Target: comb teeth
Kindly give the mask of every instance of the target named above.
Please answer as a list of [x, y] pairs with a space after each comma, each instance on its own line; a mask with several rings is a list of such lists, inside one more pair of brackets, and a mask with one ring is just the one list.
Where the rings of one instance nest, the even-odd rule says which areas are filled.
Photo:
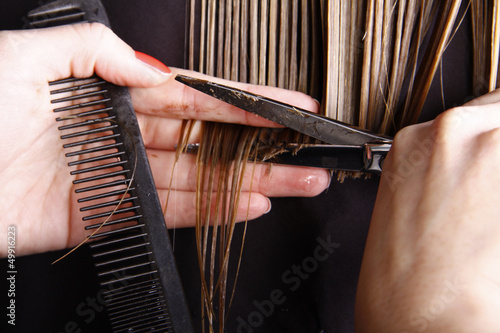
[[57, 26], [65, 24], [88, 22], [99, 22], [109, 26], [109, 22], [105, 11], [100, 1], [98, 0], [59, 0], [55, 1], [52, 1], [33, 10], [28, 13], [28, 17], [31, 27], [37, 28]]
[[[28, 18], [32, 20], [31, 25], [37, 28], [45, 27], [49, 27], [61, 25], [61, 22], [68, 23], [79, 23], [88, 22], [84, 19], [85, 15], [85, 12], [80, 10], [77, 8], [68, 7], [59, 10], [58, 12], [52, 11], [47, 11], [36, 14], [30, 15]], [[55, 16], [59, 14], [61, 16]]]
[[[133, 164], [128, 159], [121, 143], [123, 134], [118, 131], [118, 124], [115, 116], [110, 114], [114, 109], [105, 104], [109, 101], [107, 97], [106, 82], [98, 78], [84, 79], [64, 80], [51, 83], [51, 86], [57, 88], [51, 91], [53, 98], [52, 103], [56, 106], [55, 112], [61, 112], [58, 105], [70, 103], [75, 107], [66, 109], [66, 114], [57, 118], [56, 121], [67, 123], [58, 127], [62, 134], [63, 146], [71, 150], [64, 155], [72, 160], [67, 163], [73, 169], [69, 173], [77, 178], [72, 182], [76, 185], [91, 182], [102, 181], [98, 184], [93, 184], [77, 187], [75, 193], [87, 192], [79, 197], [78, 202], [96, 201], [92, 205], [84, 207], [80, 211], [92, 211], [92, 213], [83, 217], [83, 221], [98, 220], [102, 219], [101, 223], [112, 218], [116, 218], [128, 214], [127, 221], [133, 220], [139, 206], [134, 203], [136, 196], [130, 196], [132, 180], [132, 174], [128, 175]], [[103, 212], [98, 212], [101, 208], [115, 205], [115, 209]], [[93, 109], [102, 111], [98, 114], [92, 113]], [[92, 104], [85, 103], [92, 98]], [[86, 112], [83, 116], [80, 114], [82, 110]], [[124, 207], [116, 207], [119, 203]]]
[[109, 318], [115, 332], [174, 332], [164, 294], [156, 276], [158, 273], [142, 218], [140, 200], [135, 193], [134, 174], [137, 162], [129, 160], [130, 152], [126, 152], [123, 144], [128, 134], [118, 122], [114, 108], [110, 104], [108, 83], [97, 77], [86, 79], [68, 79], [50, 83], [51, 87], [52, 102], [59, 116], [56, 121], [63, 124], [59, 128], [66, 156], [69, 160], [70, 174], [74, 177], [75, 193], [78, 197], [77, 202], [81, 204], [82, 220], [91, 223], [85, 226], [86, 230], [96, 231], [90, 238], [102, 240], [90, 244], [101, 284], [110, 287], [105, 297], [108, 306]]

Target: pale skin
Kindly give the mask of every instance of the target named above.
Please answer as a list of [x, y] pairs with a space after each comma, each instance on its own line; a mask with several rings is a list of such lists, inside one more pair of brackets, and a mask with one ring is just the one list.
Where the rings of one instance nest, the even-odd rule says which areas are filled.
[[[500, 330], [497, 318], [500, 308], [499, 270], [500, 252], [500, 211], [496, 193], [500, 180], [500, 175], [496, 170], [500, 162], [500, 117], [498, 113], [500, 92], [495, 92], [444, 114], [435, 121], [406, 128], [398, 134], [384, 167], [361, 270], [356, 306], [356, 329], [360, 332], [496, 332]], [[83, 25], [37, 31], [0, 33], [0, 152], [0, 200], [1, 222], [4, 236], [0, 240], [0, 254], [5, 257], [7, 225], [17, 225], [17, 255], [36, 253], [72, 247], [86, 237], [82, 227], [73, 219], [79, 219], [76, 206], [71, 199], [73, 189], [50, 103], [47, 82], [72, 76], [87, 77], [94, 72], [112, 83], [129, 86], [146, 145], [160, 197], [164, 197], [170, 175], [164, 171], [171, 162], [181, 119], [190, 118], [266, 126], [273, 124], [187, 89], [172, 79], [174, 75], [165, 75], [137, 60], [132, 49], [101, 25]], [[267, 167], [259, 166], [253, 181], [249, 218], [255, 218], [270, 210], [268, 197], [277, 196], [313, 196], [322, 192], [329, 184], [328, 172], [321, 170], [274, 166], [269, 174]], [[174, 190], [179, 194], [171, 205], [177, 207], [176, 227], [193, 226], [194, 218], [188, 213], [194, 202], [193, 157], [186, 156], [181, 161]], [[230, 83], [315, 112], [318, 108], [317, 102], [302, 94], [272, 88]], [[166, 226], [173, 226], [174, 214], [167, 211]], [[247, 201], [242, 204], [239, 220], [244, 220]], [[247, 198], [250, 182], [248, 178], [243, 189]], [[186, 71], [172, 70], [173, 74]]]

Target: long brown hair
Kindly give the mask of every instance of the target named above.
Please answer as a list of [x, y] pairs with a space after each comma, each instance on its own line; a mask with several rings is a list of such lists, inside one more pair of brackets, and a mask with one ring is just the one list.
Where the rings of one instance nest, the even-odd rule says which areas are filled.
[[[237, 81], [281, 87], [306, 93], [322, 102], [321, 112], [330, 117], [381, 133], [393, 134], [403, 127], [417, 122], [433, 80], [438, 72], [443, 54], [464, 16], [459, 15], [460, 7], [471, 13], [474, 45], [474, 83], [478, 95], [497, 87], [500, 34], [499, 24], [500, 12], [498, 1], [424, 0], [373, 0], [351, 1], [329, 0], [312, 1], [302, 0], [234, 0], [230, 1], [190, 0], [190, 11], [188, 54], [189, 68], [208, 74]], [[202, 311], [204, 315], [204, 329], [223, 332], [227, 306], [231, 303], [233, 286], [227, 286], [228, 263], [234, 227], [234, 211], [238, 204], [242, 170], [253, 167], [249, 164], [259, 143], [259, 129], [242, 126], [205, 123], [198, 156], [198, 174], [196, 234], [200, 273], [202, 281]], [[237, 275], [238, 268], [232, 271]]]

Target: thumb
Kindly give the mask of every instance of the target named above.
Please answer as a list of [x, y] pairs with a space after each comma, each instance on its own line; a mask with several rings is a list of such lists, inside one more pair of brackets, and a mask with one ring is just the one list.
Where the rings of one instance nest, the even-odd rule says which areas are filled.
[[108, 28], [101, 24], [95, 23], [87, 23], [37, 30], [34, 34], [33, 43], [28, 43], [32, 52], [38, 53], [37, 62], [38, 71], [42, 71], [48, 82], [69, 77], [89, 77], [95, 73], [102, 78], [117, 85], [144, 87], [158, 85], [166, 81], [171, 75], [169, 68], [154, 58], [134, 50], [119, 38]]

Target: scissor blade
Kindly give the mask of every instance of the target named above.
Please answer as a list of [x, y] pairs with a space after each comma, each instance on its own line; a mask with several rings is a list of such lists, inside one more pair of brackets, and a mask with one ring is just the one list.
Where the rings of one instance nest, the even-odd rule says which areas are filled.
[[357, 146], [325, 145], [317, 144], [303, 147], [299, 149], [288, 149], [270, 159], [269, 162], [280, 164], [302, 166], [315, 167], [334, 170], [357, 171], [365, 171], [364, 150], [363, 146]]
[[[300, 146], [300, 149], [295, 143], [279, 148], [279, 153], [274, 154], [270, 157], [259, 155], [256, 160], [259, 162], [298, 166], [311, 167], [334, 170], [354, 171], [358, 172], [362, 171], [366, 171], [366, 164], [364, 158], [365, 154], [364, 147], [360, 146], [325, 145], [319, 144]], [[199, 144], [188, 144], [186, 147], [186, 153], [198, 153], [199, 148]]]
[[362, 145], [368, 142], [388, 140], [387, 138], [356, 128], [344, 123], [283, 103], [255, 94], [209, 81], [190, 77], [182, 75], [177, 75], [176, 80], [206, 94], [244, 110], [255, 114], [279, 124], [327, 143], [340, 145], [344, 144], [349, 145]]

